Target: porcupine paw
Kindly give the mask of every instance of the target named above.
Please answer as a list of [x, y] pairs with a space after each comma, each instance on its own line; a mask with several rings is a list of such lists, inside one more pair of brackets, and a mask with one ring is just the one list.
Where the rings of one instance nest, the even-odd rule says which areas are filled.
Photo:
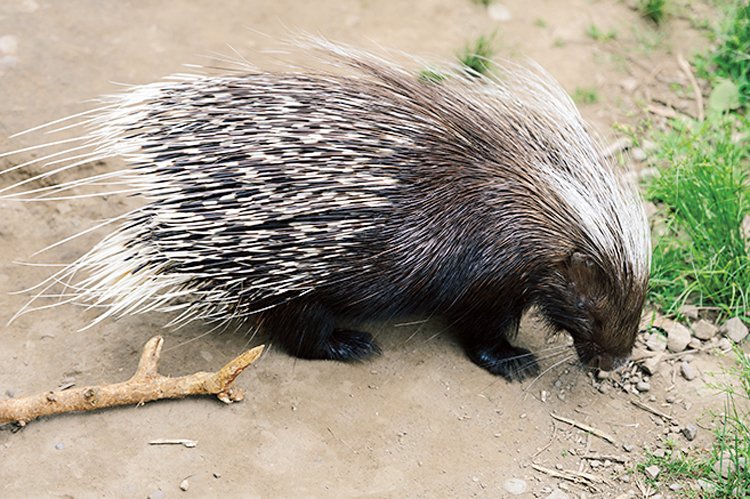
[[493, 374], [501, 376], [510, 381], [521, 381], [526, 378], [534, 376], [539, 373], [540, 369], [535, 357], [529, 350], [522, 348], [506, 344], [489, 347], [479, 347], [469, 352], [469, 356], [473, 362]]
[[382, 352], [369, 333], [345, 329], [338, 329], [333, 331], [325, 347], [328, 358], [332, 360], [351, 361], [355, 361], [362, 360]]

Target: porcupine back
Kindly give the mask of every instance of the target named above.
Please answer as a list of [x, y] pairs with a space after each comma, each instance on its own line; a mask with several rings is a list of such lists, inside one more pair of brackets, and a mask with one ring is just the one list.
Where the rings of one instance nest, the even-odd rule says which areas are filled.
[[179, 324], [194, 319], [222, 320], [250, 317], [274, 306], [321, 292], [345, 314], [364, 318], [417, 310], [438, 311], [474, 292], [481, 300], [483, 282], [497, 281], [510, 292], [514, 279], [532, 281], [537, 267], [582, 249], [620, 286], [645, 285], [649, 267], [648, 232], [638, 198], [603, 158], [568, 96], [543, 71], [505, 64], [500, 78], [454, 73], [440, 84], [419, 81], [414, 73], [382, 59], [333, 45], [324, 45], [334, 62], [349, 70], [269, 73], [255, 70], [227, 75], [180, 75], [104, 98], [102, 107], [81, 117], [81, 140], [69, 152], [70, 162], [55, 162], [48, 176], [89, 161], [124, 158], [127, 168], [55, 186], [21, 192], [30, 179], [0, 191], [6, 198], [50, 197], [103, 181], [123, 181], [144, 200], [140, 207], [111, 221], [120, 225], [85, 254], [36, 288], [40, 297], [61, 286], [65, 301], [102, 308], [94, 324], [106, 317], [159, 310], [177, 313], [171, 323]]

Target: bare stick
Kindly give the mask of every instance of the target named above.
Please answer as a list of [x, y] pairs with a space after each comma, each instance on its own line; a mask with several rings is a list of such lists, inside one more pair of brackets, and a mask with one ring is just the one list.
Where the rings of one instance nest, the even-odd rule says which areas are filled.
[[677, 54], [677, 63], [686, 75], [692, 87], [696, 100], [697, 114], [698, 120], [702, 122], [704, 119], [704, 108], [702, 92], [688, 62], [684, 58], [681, 54]]
[[162, 336], [156, 336], [148, 341], [144, 347], [136, 372], [129, 380], [121, 383], [76, 388], [63, 391], [56, 390], [23, 398], [0, 401], [0, 425], [15, 422], [23, 425], [42, 416], [79, 411], [87, 411], [123, 405], [140, 405], [153, 400], [187, 397], [193, 395], [215, 395], [222, 401], [226, 403], [242, 400], [244, 395], [240, 389], [232, 386], [237, 376], [260, 356], [265, 347], [259, 346], [245, 352], [228, 363], [215, 373], [201, 372], [174, 378], [160, 375], [157, 371], [163, 340]]
[[597, 475], [573, 470], [554, 470], [532, 463], [532, 468], [538, 471], [554, 477], [563, 479], [578, 483], [586, 484], [591, 483], [607, 483], [607, 480]]
[[603, 439], [610, 443], [614, 445], [615, 441], [613, 437], [602, 431], [577, 421], [560, 416], [553, 413], [549, 413], [553, 418], [559, 421], [569, 424]]
[[631, 400], [632, 404], [642, 409], [655, 415], [670, 421], [674, 419], [673, 417], [655, 409], [648, 405], [637, 400]]

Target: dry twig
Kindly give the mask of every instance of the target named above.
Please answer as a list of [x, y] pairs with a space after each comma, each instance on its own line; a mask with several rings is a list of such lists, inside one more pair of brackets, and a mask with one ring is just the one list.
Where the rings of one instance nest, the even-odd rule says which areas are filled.
[[241, 390], [232, 386], [237, 376], [260, 356], [264, 347], [260, 346], [245, 352], [228, 363], [215, 373], [201, 372], [174, 378], [160, 375], [157, 371], [163, 340], [162, 336], [156, 336], [148, 341], [144, 347], [136, 373], [128, 380], [121, 383], [83, 387], [62, 391], [56, 390], [23, 398], [0, 401], [0, 425], [14, 422], [23, 425], [42, 416], [79, 411], [87, 411], [122, 405], [140, 405], [147, 402], [160, 399], [181, 398], [193, 395], [215, 395], [226, 404], [241, 400], [244, 396]]
[[704, 119], [704, 108], [702, 92], [688, 62], [684, 58], [681, 54], [677, 54], [677, 63], [686, 75], [692, 87], [696, 99], [697, 115], [698, 120], [702, 122]]
[[554, 470], [532, 463], [532, 468], [538, 471], [549, 475], [553, 477], [570, 481], [581, 484], [608, 483], [604, 478], [593, 474], [571, 470]]
[[557, 415], [554, 413], [549, 413], [553, 418], [559, 421], [569, 424], [594, 435], [605, 440], [611, 444], [615, 445], [615, 441], [613, 437], [602, 431], [590, 426], [572, 419], [570, 419]]
[[655, 409], [648, 405], [637, 400], [631, 400], [632, 404], [642, 409], [655, 415], [670, 421], [674, 419], [673, 417]]

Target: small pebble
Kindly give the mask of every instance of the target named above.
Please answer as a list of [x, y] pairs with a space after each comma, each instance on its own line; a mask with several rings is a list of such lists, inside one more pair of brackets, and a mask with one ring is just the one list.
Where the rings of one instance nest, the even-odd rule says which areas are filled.
[[689, 424], [684, 427], [683, 427], [681, 431], [682, 433], [688, 441], [693, 441], [695, 438], [698, 430], [696, 426], [692, 424]]
[[569, 499], [570, 496], [559, 489], [555, 489], [544, 499]]
[[600, 467], [602, 463], [600, 461], [596, 460], [590, 460], [589, 463], [592, 468], [596, 468]]
[[647, 156], [644, 150], [640, 148], [633, 148], [630, 152], [630, 157], [634, 160], [639, 162], [643, 162], [647, 157]]
[[692, 365], [685, 361], [682, 361], [680, 367], [681, 373], [684, 378], [689, 381], [694, 380], [698, 376], [698, 372]]
[[671, 484], [668, 487], [670, 490], [675, 492], [680, 490], [683, 488], [681, 484], [675, 483]]
[[721, 352], [726, 353], [724, 354], [729, 353], [732, 349], [732, 344], [730, 340], [727, 338], [723, 337], [717, 342], [717, 347]]
[[190, 485], [188, 479], [186, 478], [179, 484], [179, 488], [183, 491], [188, 491]]
[[515, 495], [520, 495], [526, 492], [527, 488], [527, 484], [524, 480], [517, 478], [512, 478], [505, 481], [503, 485], [503, 489], [510, 494]]
[[674, 395], [669, 394], [671, 395], [667, 395], [665, 399], [667, 403], [671, 404], [675, 403], [676, 399], [674, 396]]
[[166, 495], [163, 491], [159, 490], [158, 490], [151, 493], [146, 497], [149, 499], [166, 499]]
[[660, 472], [660, 468], [656, 465], [652, 465], [644, 469], [646, 473], [651, 479], [656, 479]]
[[736, 317], [728, 320], [721, 328], [726, 337], [733, 341], [734, 343], [738, 343], [742, 341], [748, 334], [748, 327], [744, 324], [740, 318]]
[[597, 370], [597, 379], [602, 380], [611, 378], [610, 377], [611, 373], [608, 371], [599, 370], [598, 372]]
[[692, 338], [688, 344], [688, 348], [695, 350], [699, 350], [702, 346], [702, 341], [697, 338]]
[[699, 317], [699, 311], [698, 306], [685, 304], [680, 307], [680, 313], [689, 319], [693, 320], [697, 320]]
[[703, 318], [692, 325], [693, 335], [697, 338], [703, 340], [708, 340], [714, 337], [718, 332], [717, 326]]
[[222, 473], [217, 472], [213, 472], [213, 477], [216, 479], [220, 479], [222, 475], [220, 474]]
[[635, 448], [635, 446], [631, 444], [623, 444], [623, 449], [627, 452], [632, 452]]
[[659, 458], [663, 458], [667, 455], [666, 454], [665, 450], [661, 448], [658, 448], [653, 451], [653, 456]]
[[598, 390], [600, 393], [605, 394], [609, 392], [611, 387], [607, 384], [605, 383], [603, 383], [598, 386]]
[[644, 381], [639, 381], [636, 385], [636, 389], [640, 392], [648, 392], [650, 389], [650, 384]]
[[488, 14], [490, 18], [496, 21], [503, 22], [507, 22], [512, 19], [512, 15], [509, 9], [505, 6], [499, 3], [492, 3], [487, 9]]
[[653, 333], [647, 338], [646, 345], [649, 350], [656, 352], [662, 352], [666, 350], [667, 346], [667, 338], [663, 335], [659, 333]]
[[55, 444], [54, 448], [58, 450], [62, 450], [66, 447], [65, 446], [63, 442], [59, 442]]
[[676, 353], [684, 351], [689, 344], [692, 337], [689, 329], [683, 325], [672, 321], [667, 331], [667, 347], [670, 352]]
[[659, 354], [649, 358], [644, 361], [642, 365], [643, 369], [649, 374], [652, 375], [656, 373], [664, 355]]

